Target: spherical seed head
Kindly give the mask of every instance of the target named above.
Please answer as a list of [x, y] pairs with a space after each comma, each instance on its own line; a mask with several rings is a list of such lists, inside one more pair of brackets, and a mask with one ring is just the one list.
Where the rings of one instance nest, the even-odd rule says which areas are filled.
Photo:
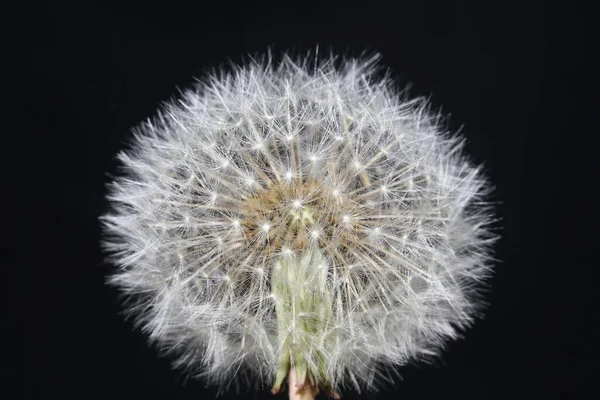
[[236, 377], [280, 387], [290, 367], [295, 369], [299, 381], [329, 391], [346, 386], [370, 390], [394, 366], [435, 354], [471, 322], [478, 308], [478, 289], [489, 274], [490, 244], [496, 239], [489, 229], [490, 213], [484, 199], [489, 189], [479, 170], [464, 157], [461, 138], [446, 134], [437, 114], [430, 111], [424, 99], [411, 99], [395, 91], [387, 78], [376, 78], [376, 57], [368, 60], [328, 60], [314, 64], [285, 57], [281, 63], [255, 61], [199, 84], [178, 101], [167, 104], [157, 118], [138, 127], [133, 146], [118, 156], [126, 172], [110, 184], [111, 211], [102, 217], [106, 235], [105, 245], [117, 267], [110, 280], [131, 298], [130, 312], [160, 347], [178, 354], [177, 364], [224, 388]]

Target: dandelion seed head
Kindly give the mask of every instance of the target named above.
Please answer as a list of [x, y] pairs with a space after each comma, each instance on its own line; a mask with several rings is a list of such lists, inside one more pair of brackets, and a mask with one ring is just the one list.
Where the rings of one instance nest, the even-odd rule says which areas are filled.
[[388, 368], [439, 354], [445, 343], [471, 324], [481, 307], [479, 290], [490, 273], [493, 215], [485, 200], [490, 188], [479, 167], [467, 160], [460, 137], [449, 135], [426, 101], [399, 94], [387, 78], [378, 77], [376, 59], [310, 61], [285, 57], [280, 63], [253, 61], [224, 75], [215, 75], [185, 93], [180, 101], [169, 103], [153, 121], [138, 126], [133, 146], [118, 157], [128, 171], [109, 185], [111, 209], [102, 218], [105, 234], [104, 244], [116, 269], [110, 280], [132, 299], [129, 311], [161, 348], [177, 354], [176, 365], [225, 389], [233, 380], [279, 386], [293, 362], [297, 373], [326, 390], [373, 390], [386, 379]]

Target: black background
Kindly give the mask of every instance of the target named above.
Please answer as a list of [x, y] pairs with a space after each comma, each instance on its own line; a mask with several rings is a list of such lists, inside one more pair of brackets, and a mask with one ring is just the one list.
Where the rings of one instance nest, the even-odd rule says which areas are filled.
[[[8, 162], [3, 185], [12, 204], [5, 209], [3, 247], [11, 264], [4, 272], [11, 296], [7, 303], [18, 340], [5, 344], [7, 355], [17, 348], [16, 360], [6, 359], [17, 398], [62, 399], [193, 399], [214, 397], [216, 391], [171, 370], [169, 358], [158, 357], [139, 332], [121, 318], [114, 291], [105, 286], [98, 218], [104, 211], [106, 174], [116, 172], [115, 156], [130, 136], [130, 128], [154, 114], [157, 107], [210, 68], [268, 50], [304, 52], [319, 44], [321, 50], [358, 56], [365, 49], [382, 53], [383, 61], [400, 83], [411, 83], [413, 94], [431, 96], [432, 103], [450, 114], [454, 130], [463, 126], [471, 155], [484, 164], [495, 185], [503, 238], [497, 247], [498, 266], [489, 297], [487, 316], [466, 333], [465, 339], [450, 344], [438, 365], [402, 367], [403, 381], [376, 394], [343, 393], [345, 398], [464, 399], [551, 398], [583, 394], [584, 387], [597, 373], [591, 333], [597, 314], [593, 303], [592, 255], [596, 241], [590, 232], [598, 213], [592, 191], [597, 187], [595, 142], [599, 125], [591, 124], [596, 102], [587, 97], [592, 82], [582, 73], [595, 51], [583, 10], [575, 3], [453, 1], [341, 2], [274, 4], [224, 1], [212, 3], [169, 1], [155, 3], [149, 1], [56, 2], [25, 5], [23, 21], [4, 37], [16, 55], [5, 62], [16, 69], [4, 78], [19, 89], [9, 98], [17, 108], [18, 129], [6, 131]], [[266, 392], [230, 394], [224, 398], [272, 398]]]

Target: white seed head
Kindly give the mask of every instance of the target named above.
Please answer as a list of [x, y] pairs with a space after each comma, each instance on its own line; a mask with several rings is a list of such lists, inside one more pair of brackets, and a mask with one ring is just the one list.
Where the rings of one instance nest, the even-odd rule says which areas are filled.
[[389, 374], [390, 368], [439, 353], [443, 345], [471, 323], [480, 307], [478, 288], [490, 272], [491, 214], [484, 200], [490, 189], [478, 168], [465, 159], [461, 138], [449, 135], [424, 100], [402, 97], [386, 78], [377, 78], [376, 59], [312, 62], [287, 58], [279, 63], [255, 61], [205, 81], [162, 109], [156, 118], [138, 127], [132, 147], [118, 156], [126, 172], [110, 184], [111, 209], [102, 219], [106, 235], [105, 245], [117, 267], [110, 280], [131, 298], [130, 312], [161, 348], [178, 354], [177, 365], [224, 388], [235, 378], [274, 385], [277, 390], [292, 366], [300, 379], [330, 391], [346, 387], [371, 390]]

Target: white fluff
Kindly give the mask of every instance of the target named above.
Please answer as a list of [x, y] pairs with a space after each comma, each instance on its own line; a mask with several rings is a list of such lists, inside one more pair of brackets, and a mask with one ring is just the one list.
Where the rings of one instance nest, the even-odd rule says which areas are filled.
[[251, 62], [228, 73], [215, 74], [163, 108], [156, 118], [138, 127], [130, 150], [118, 154], [125, 172], [109, 185], [111, 209], [102, 219], [106, 236], [104, 244], [117, 268], [109, 279], [128, 297], [128, 310], [160, 348], [177, 354], [177, 364], [225, 390], [233, 383], [273, 385], [286, 359], [304, 371], [314, 385], [370, 391], [395, 372], [393, 367], [438, 354], [448, 339], [453, 339], [472, 322], [480, 303], [478, 289], [490, 273], [490, 244], [497, 238], [490, 230], [491, 215], [485, 199], [490, 188], [478, 169], [464, 157], [461, 137], [449, 135], [423, 99], [412, 99], [396, 91], [388, 78], [376, 78], [377, 58], [319, 62], [285, 57], [275, 66], [269, 59]]

